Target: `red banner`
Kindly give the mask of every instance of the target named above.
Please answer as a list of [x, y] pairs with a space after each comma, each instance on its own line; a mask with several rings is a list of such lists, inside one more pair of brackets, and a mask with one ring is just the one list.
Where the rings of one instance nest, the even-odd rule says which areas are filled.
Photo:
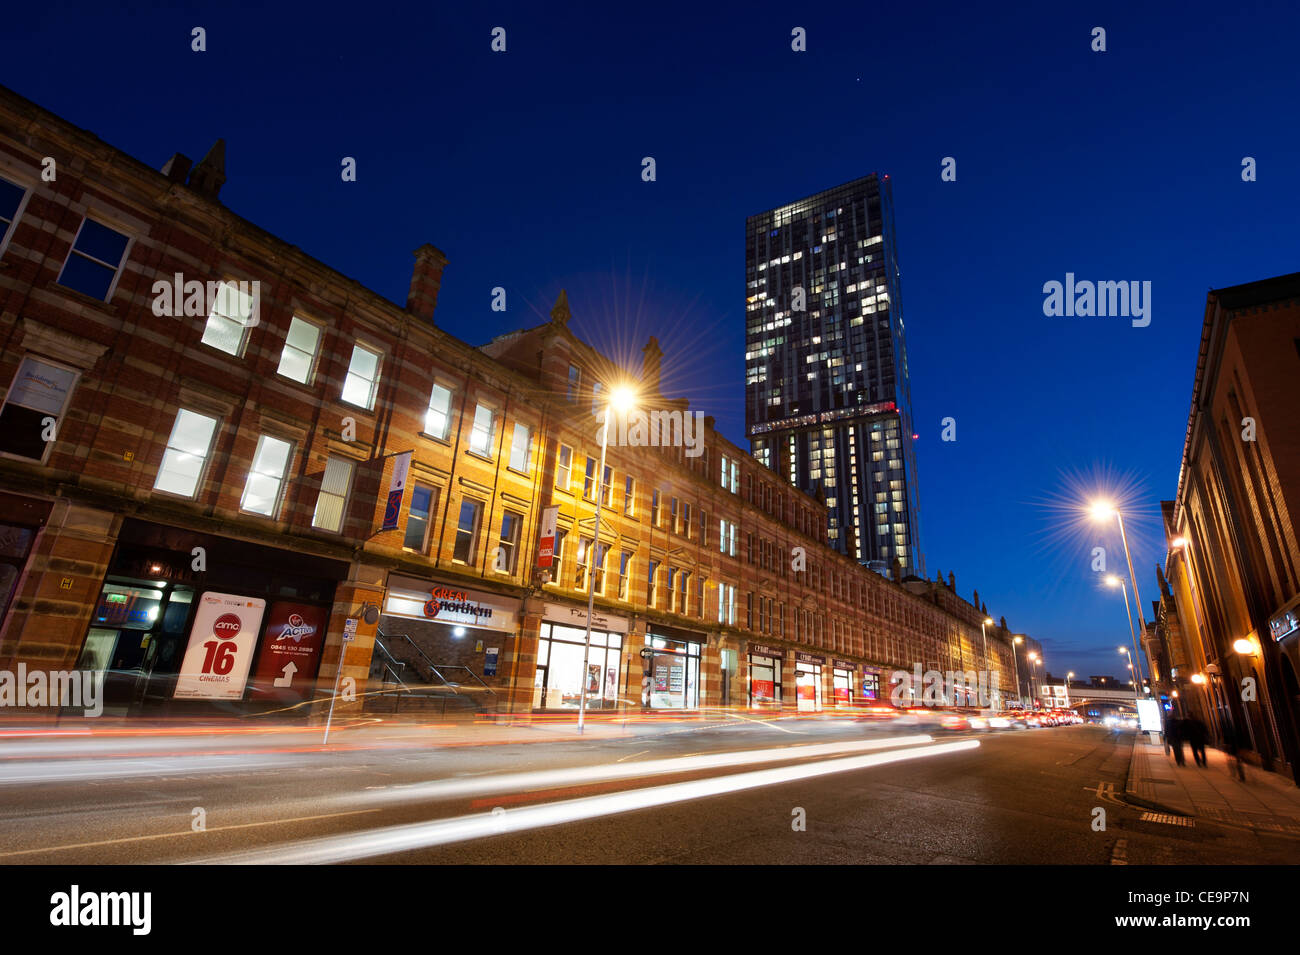
[[325, 608], [292, 602], [274, 602], [269, 609], [265, 634], [249, 690], [249, 699], [273, 699], [288, 702], [310, 698], [321, 660], [321, 652], [327, 628], [328, 612]]

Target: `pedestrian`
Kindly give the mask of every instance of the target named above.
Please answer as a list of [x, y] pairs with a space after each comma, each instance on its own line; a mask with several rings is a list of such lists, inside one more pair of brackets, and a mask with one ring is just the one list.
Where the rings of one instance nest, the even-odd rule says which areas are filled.
[[1223, 728], [1224, 749], [1230, 759], [1230, 769], [1240, 781], [1245, 782], [1244, 766], [1240, 754], [1235, 728], [1232, 723], [1226, 722]]
[[1208, 735], [1208, 729], [1202, 721], [1195, 716], [1189, 716], [1183, 723], [1183, 733], [1191, 747], [1195, 763], [1199, 767], [1207, 767], [1205, 747]]
[[1174, 753], [1177, 766], [1185, 766], [1185, 757], [1183, 747], [1184, 740], [1183, 733], [1183, 721], [1176, 717], [1171, 717], [1167, 724], [1167, 739]]

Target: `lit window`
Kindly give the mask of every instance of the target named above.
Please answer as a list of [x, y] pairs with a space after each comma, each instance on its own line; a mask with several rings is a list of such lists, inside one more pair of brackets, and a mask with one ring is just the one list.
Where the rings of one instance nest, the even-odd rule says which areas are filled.
[[439, 439], [446, 439], [449, 432], [451, 411], [452, 391], [443, 385], [435, 383], [432, 387], [424, 424], [424, 433]]
[[155, 489], [191, 498], [195, 495], [211, 446], [217, 423], [217, 419], [184, 409], [179, 409], [155, 482]]
[[276, 373], [305, 385], [311, 381], [321, 336], [321, 328], [296, 316], [292, 318]]
[[568, 382], [567, 399], [571, 402], [576, 401], [578, 393], [580, 381], [580, 371], [577, 366], [570, 365], [568, 375]]
[[292, 448], [292, 443], [266, 435], [260, 435], [253, 462], [247, 477], [240, 509], [272, 518], [278, 509], [285, 474], [289, 464]]
[[342, 392], [342, 400], [359, 407], [369, 410], [373, 408], [379, 375], [381, 356], [379, 352], [358, 343], [354, 346]]
[[224, 282], [217, 288], [207, 320], [201, 342], [231, 355], [238, 356], [242, 353], [247, 331], [252, 322], [253, 299], [232, 282]]
[[470, 451], [489, 457], [493, 441], [494, 421], [494, 414], [493, 409], [479, 402], [476, 406], [469, 443]]
[[511, 447], [509, 467], [517, 471], [526, 472], [528, 469], [530, 445], [530, 430], [528, 426], [521, 423], [516, 423], [513, 434]]
[[635, 512], [635, 481], [633, 477], [628, 475], [625, 480], [625, 492], [623, 504], [623, 512], [625, 516], [634, 516]]
[[347, 458], [331, 455], [328, 459], [321, 483], [312, 523], [314, 527], [334, 532], [340, 531], [343, 522], [344, 512], [353, 470], [353, 462]]
[[106, 302], [110, 297], [123, 262], [129, 241], [127, 236], [89, 218], [85, 218], [57, 280], [58, 284]]

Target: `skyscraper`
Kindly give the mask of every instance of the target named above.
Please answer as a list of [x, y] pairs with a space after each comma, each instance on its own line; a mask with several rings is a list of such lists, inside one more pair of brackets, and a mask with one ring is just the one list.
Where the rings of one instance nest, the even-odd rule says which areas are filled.
[[882, 570], [899, 560], [905, 573], [923, 574], [910, 393], [890, 180], [874, 174], [746, 219], [746, 422], [753, 455], [807, 492], [824, 494], [829, 510], [828, 541], [841, 552]]

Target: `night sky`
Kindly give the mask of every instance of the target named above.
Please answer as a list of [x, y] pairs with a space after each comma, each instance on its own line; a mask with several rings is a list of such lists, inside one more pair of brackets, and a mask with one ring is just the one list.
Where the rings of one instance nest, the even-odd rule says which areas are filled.
[[[416, 246], [431, 241], [450, 256], [436, 317], [440, 326], [473, 343], [544, 320], [560, 288], [568, 288], [577, 333], [636, 364], [649, 333], [665, 346], [665, 388], [688, 397], [744, 448], [744, 217], [875, 171], [892, 177], [916, 430], [923, 546], [929, 574], [955, 572], [961, 595], [976, 588], [994, 616], [1044, 642], [1049, 671], [1120, 675], [1128, 635], [1121, 598], [1091, 571], [1093, 546], [1108, 546], [1108, 569], [1121, 569], [1119, 538], [1088, 525], [1076, 507], [1101, 488], [1122, 496], [1148, 618], [1164, 544], [1157, 502], [1175, 496], [1206, 290], [1296, 271], [1300, 180], [1294, 4], [1168, 5], [1136, 13], [1125, 3], [1022, 4], [991, 13], [980, 5], [846, 4], [838, 14], [796, 5], [637, 4], [565, 14], [536, 3], [461, 14], [420, 4], [400, 16], [324, 1], [287, 14], [241, 4], [112, 11], [99, 4], [21, 5], [8, 9], [0, 82], [156, 168], [177, 150], [198, 161], [217, 137], [227, 138], [226, 206], [392, 300], [404, 303]], [[1152, 323], [1136, 329], [1126, 317], [1045, 317], [1043, 283], [1077, 279], [1152, 282]], [[357, 159], [358, 182], [340, 181], [342, 157]], [[508, 311], [490, 311], [492, 287], [507, 289]], [[957, 441], [939, 441], [943, 417], [957, 418]], [[192, 27], [207, 29], [207, 53], [191, 51]], [[957, 182], [940, 182], [940, 161], [956, 158]], [[491, 29], [505, 27], [507, 52], [491, 52]], [[791, 51], [793, 27], [806, 28], [808, 52]], [[644, 156], [656, 158], [657, 182], [640, 180]], [[1242, 182], [1244, 156], [1257, 159], [1258, 181]], [[1107, 52], [1091, 51], [1093, 27], [1105, 27]]]

